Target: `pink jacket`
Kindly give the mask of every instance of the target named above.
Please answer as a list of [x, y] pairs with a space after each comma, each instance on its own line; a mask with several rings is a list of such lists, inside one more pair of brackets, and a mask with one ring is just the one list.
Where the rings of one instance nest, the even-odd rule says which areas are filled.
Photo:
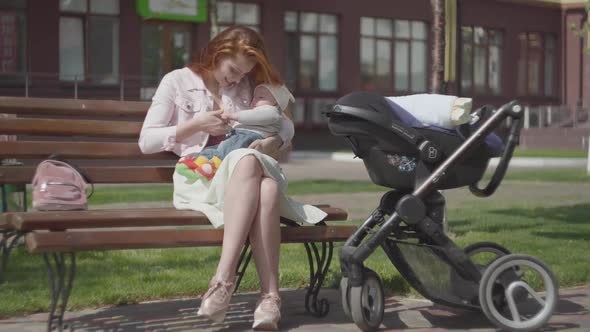
[[[139, 140], [139, 146], [142, 152], [148, 154], [163, 151], [171, 151], [180, 156], [200, 152], [206, 145], [209, 135], [204, 132], [198, 132], [181, 142], [176, 142], [176, 125], [180, 123], [191, 119], [201, 112], [212, 111], [214, 105], [212, 93], [207, 89], [202, 79], [190, 69], [186, 67], [170, 72], [164, 76], [157, 89], [143, 124]], [[249, 109], [249, 105], [252, 98], [252, 89], [248, 79], [242, 79], [238, 84], [230, 88], [224, 88], [220, 89], [221, 98], [224, 109], [233, 109], [238, 110]], [[293, 122], [283, 115], [281, 122], [281, 128], [278, 134], [283, 139], [283, 147], [288, 146], [294, 134]]]

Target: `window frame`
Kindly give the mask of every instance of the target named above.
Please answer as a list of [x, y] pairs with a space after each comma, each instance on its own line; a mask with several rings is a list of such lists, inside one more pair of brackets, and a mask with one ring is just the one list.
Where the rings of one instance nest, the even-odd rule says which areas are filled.
[[[86, 0], [87, 4], [85, 12], [72, 11], [59, 9], [59, 15], [60, 23], [62, 17], [76, 18], [82, 20], [83, 32], [83, 50], [84, 54], [83, 58], [84, 76], [84, 80], [65, 80], [61, 79], [61, 72], [58, 72], [58, 78], [61, 83], [70, 84], [75, 82], [99, 86], [119, 86], [121, 81], [120, 65], [121, 57], [121, 33], [121, 23], [120, 12], [121, 0], [118, 1], [119, 9], [119, 13], [117, 14], [95, 13], [91, 12], [91, 0]], [[116, 18], [118, 22], [119, 45], [116, 46], [119, 48], [118, 62], [119, 61], [117, 77], [116, 82], [101, 82], [92, 79], [89, 72], [90, 70], [90, 64], [92, 61], [92, 55], [88, 52], [90, 43], [89, 36], [91, 36], [90, 19], [92, 17], [101, 17]], [[59, 56], [59, 61], [61, 61], [61, 53]]]
[[[306, 130], [323, 129], [327, 127], [327, 121], [317, 122], [314, 121], [321, 110], [316, 109], [317, 105], [321, 104], [330, 105], [330, 101], [335, 102], [340, 95], [341, 83], [341, 74], [340, 70], [341, 60], [341, 18], [338, 13], [303, 10], [286, 10], [282, 12], [283, 31], [286, 45], [291, 39], [295, 41], [295, 51], [296, 55], [293, 63], [290, 63], [285, 57], [283, 72], [288, 73], [288, 68], [291, 64], [295, 65], [295, 72], [292, 90], [293, 94], [297, 96], [297, 100], [293, 107], [293, 113], [300, 107], [303, 113], [301, 116], [303, 121], [294, 122], [295, 127]], [[336, 85], [334, 90], [320, 90], [320, 41], [322, 36], [334, 37], [337, 45], [336, 71]], [[314, 80], [313, 84], [313, 88], [302, 88], [300, 84], [301, 48], [301, 36], [312, 36], [315, 40], [315, 71], [317, 75]], [[317, 29], [314, 31], [303, 31], [301, 28], [301, 13], [308, 14], [313, 14], [317, 15]], [[320, 29], [322, 15], [332, 16], [335, 20], [336, 26], [336, 32], [325, 32]], [[292, 30], [287, 30], [285, 23], [285, 19], [289, 12], [295, 14], [295, 28]]]
[[[313, 11], [308, 11], [288, 10], [282, 13], [285, 15], [289, 12], [295, 13], [297, 25], [294, 31], [290, 31], [283, 29], [285, 36], [295, 37], [297, 54], [295, 63], [296, 65], [296, 72], [293, 93], [304, 95], [313, 98], [329, 98], [336, 97], [341, 87], [341, 77], [339, 69], [341, 63], [340, 58], [341, 52], [340, 22], [340, 18], [337, 14]], [[322, 90], [319, 88], [320, 58], [320, 36], [332, 36], [336, 38], [337, 45], [336, 86], [334, 90]], [[300, 74], [301, 58], [300, 54], [301, 48], [301, 36], [312, 36], [315, 40], [315, 72], [318, 74], [313, 83], [313, 88], [302, 88], [300, 84]], [[317, 14], [319, 28], [321, 15], [328, 15], [336, 17], [337, 31], [333, 33], [317, 31], [310, 32], [300, 30], [300, 18], [301, 13], [312, 14]], [[285, 66], [289, 65], [288, 61], [285, 61]], [[286, 67], [284, 72], [287, 72]]]
[[[29, 66], [29, 60], [28, 53], [29, 49], [28, 28], [28, 15], [29, 1], [24, 0], [22, 8], [15, 6], [4, 6], [0, 5], [0, 10], [6, 12], [10, 12], [14, 13], [16, 17], [21, 16], [24, 21], [23, 33], [24, 37], [22, 55], [22, 59], [18, 59], [18, 61], [22, 61], [23, 66], [22, 71], [18, 71], [13, 73], [8, 73], [0, 72], [0, 86], [11, 86], [25, 84]], [[18, 47], [19, 41], [16, 41]]]
[[[255, 26], [257, 30], [261, 35], [263, 31], [262, 6], [261, 2], [249, 1], [235, 1], [224, 0], [220, 1], [216, 1], [218, 6], [220, 2], [225, 2], [232, 5], [232, 15], [231, 22], [220, 22], [218, 14], [217, 20], [217, 24], [220, 29], [219, 32], [223, 31], [223, 27], [227, 28], [233, 25], [243, 25], [251, 28]], [[236, 23], [236, 4], [243, 4], [254, 5], [257, 7], [258, 15], [258, 23], [255, 25], [250, 24]], [[215, 37], [211, 28], [211, 20], [209, 24], [210, 34], [210, 39], [213, 39]]]
[[[458, 87], [461, 94], [473, 96], [487, 96], [500, 97], [504, 95], [505, 91], [505, 87], [503, 83], [503, 70], [505, 62], [504, 56], [506, 44], [506, 33], [504, 29], [484, 26], [472, 25], [461, 25], [459, 30], [460, 50], [464, 49], [465, 42], [462, 34], [464, 28], [471, 28], [471, 39], [470, 43], [471, 49], [470, 67], [471, 75], [470, 79], [471, 83], [468, 89], [464, 88], [462, 82], [464, 75], [464, 59], [462, 51], [458, 53], [460, 60], [460, 69]], [[491, 46], [498, 46], [500, 59], [499, 84], [499, 92], [496, 94], [490, 84], [490, 53]], [[483, 48], [485, 51], [485, 77], [484, 75], [485, 88], [483, 92], [476, 89], [475, 78], [475, 53], [476, 48]], [[480, 28], [485, 31], [487, 41], [483, 44], [476, 44], [475, 39], [475, 28]], [[501, 43], [495, 44], [490, 42], [490, 31], [493, 31], [501, 36]]]
[[[390, 95], [403, 94], [420, 93], [427, 92], [428, 88], [429, 61], [428, 47], [425, 47], [426, 51], [424, 55], [426, 60], [425, 67], [425, 80], [424, 85], [426, 89], [423, 91], [412, 91], [412, 84], [413, 80], [412, 69], [413, 58], [412, 49], [412, 42], [419, 41], [428, 46], [430, 38], [429, 32], [429, 25], [427, 21], [370, 16], [361, 16], [359, 23], [360, 28], [359, 45], [364, 37], [373, 40], [373, 58], [374, 72], [377, 73], [377, 66], [378, 62], [377, 53], [377, 47], [378, 41], [388, 41], [390, 46], [389, 63], [390, 71], [386, 89], [376, 86], [375, 91]], [[408, 48], [407, 86], [407, 89], [397, 89], [395, 82], [396, 72], [396, 50], [397, 44], [402, 42], [406, 43]], [[392, 34], [391, 37], [378, 36], [377, 32], [377, 20], [387, 20], [390, 24]], [[409, 37], [400, 37], [396, 36], [395, 22], [404, 21], [408, 22], [409, 28]], [[413, 23], [423, 23], [426, 33], [424, 39], [419, 39], [413, 36]], [[372, 35], [367, 35], [362, 33], [362, 18], [372, 19], [374, 21]], [[359, 47], [359, 64], [361, 76], [364, 75], [362, 69], [362, 47]], [[377, 80], [379, 75], [375, 74], [372, 79]], [[363, 83], [361, 78], [361, 89], [364, 89]]]
[[[550, 32], [528, 31], [522, 31], [517, 34], [517, 39], [519, 40], [518, 55], [518, 60], [524, 59], [524, 81], [525, 79], [524, 91], [520, 91], [520, 87], [519, 87], [521, 79], [520, 74], [520, 67], [517, 71], [517, 96], [522, 97], [532, 97], [555, 98], [557, 93], [556, 85], [555, 81], [557, 76], [557, 61], [556, 56], [558, 39], [556, 35]], [[530, 36], [537, 34], [540, 38], [541, 45], [539, 49], [540, 56], [539, 61], [538, 92], [535, 94], [531, 92], [527, 83], [529, 76], [529, 56], [531, 48], [529, 41]], [[548, 50], [547, 45], [547, 37], [552, 36], [554, 42], [553, 49], [552, 67], [553, 71], [552, 75], [553, 79], [551, 83], [551, 94], [549, 95], [545, 94], [545, 79], [547, 74], [545, 65]], [[526, 45], [524, 57], [522, 54], [522, 49], [520, 43], [520, 39], [523, 34], [526, 39]]]

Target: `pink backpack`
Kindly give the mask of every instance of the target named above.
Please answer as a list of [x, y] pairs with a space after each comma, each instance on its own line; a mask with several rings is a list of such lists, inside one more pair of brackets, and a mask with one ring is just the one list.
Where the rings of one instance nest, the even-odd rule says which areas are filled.
[[32, 198], [33, 209], [44, 211], [59, 210], [82, 210], [87, 209], [87, 197], [86, 190], [90, 182], [79, 170], [78, 168], [63, 160], [59, 160], [54, 156], [50, 156], [49, 159], [42, 161], [37, 168], [32, 183], [33, 187]]

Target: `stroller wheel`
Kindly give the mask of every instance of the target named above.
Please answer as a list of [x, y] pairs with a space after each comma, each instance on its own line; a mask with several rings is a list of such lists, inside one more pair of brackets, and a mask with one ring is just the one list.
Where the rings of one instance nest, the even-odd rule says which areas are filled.
[[549, 320], [555, 308], [558, 298], [558, 287], [552, 271], [541, 261], [528, 255], [510, 254], [499, 258], [490, 264], [483, 274], [479, 287], [479, 297], [481, 308], [490, 321], [500, 328], [515, 331], [529, 331], [538, 329]]
[[356, 325], [363, 331], [374, 331], [380, 326], [383, 319], [384, 311], [384, 295], [382, 282], [376, 272], [366, 268], [364, 275], [364, 281], [361, 287], [350, 287], [350, 292], [349, 301], [352, 318]]
[[[507, 249], [498, 244], [491, 242], [478, 242], [467, 246], [463, 249], [465, 253], [475, 265], [482, 274], [491, 263], [500, 257], [511, 253]], [[479, 283], [466, 280], [458, 274], [454, 268], [451, 272], [450, 279], [453, 293], [466, 305], [473, 309], [480, 310], [478, 295], [479, 289]], [[503, 302], [501, 295], [500, 297], [496, 297], [497, 300], [496, 304], [500, 309]]]
[[352, 317], [350, 306], [350, 290], [348, 277], [343, 277], [341, 278], [340, 287], [341, 298], [342, 308], [344, 313], [347, 318], [351, 319]]
[[498, 258], [502, 256], [507, 255], [511, 253], [508, 249], [496, 243], [492, 242], [479, 242], [466, 246], [464, 249], [464, 251], [479, 268], [482, 273], [484, 272], [485, 268]]

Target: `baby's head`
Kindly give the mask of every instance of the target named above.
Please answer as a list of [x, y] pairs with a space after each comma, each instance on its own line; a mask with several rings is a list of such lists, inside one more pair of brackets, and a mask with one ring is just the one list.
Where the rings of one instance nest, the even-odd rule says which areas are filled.
[[253, 98], [250, 107], [256, 107], [264, 105], [277, 106], [281, 111], [285, 110], [289, 102], [289, 101], [294, 102], [294, 97], [286, 87], [285, 85], [261, 84], [255, 87], [253, 94]]
[[255, 89], [253, 95], [253, 99], [252, 99], [250, 107], [256, 107], [266, 105], [273, 106], [277, 106], [277, 101], [268, 88], [264, 85], [258, 85]]

